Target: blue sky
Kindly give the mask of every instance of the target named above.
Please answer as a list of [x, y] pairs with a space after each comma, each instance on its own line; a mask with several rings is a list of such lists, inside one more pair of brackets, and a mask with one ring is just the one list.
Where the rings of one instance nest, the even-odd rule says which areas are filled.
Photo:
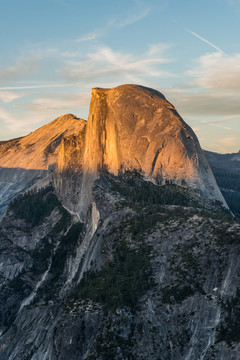
[[140, 84], [158, 89], [174, 104], [182, 117], [195, 131], [204, 149], [220, 152], [237, 152], [240, 148], [240, 24], [240, 0], [148, 0], [28, 0], [0, 0], [0, 110], [1, 140], [24, 135], [63, 114], [72, 113], [87, 120], [92, 87], [112, 87], [126, 83]]

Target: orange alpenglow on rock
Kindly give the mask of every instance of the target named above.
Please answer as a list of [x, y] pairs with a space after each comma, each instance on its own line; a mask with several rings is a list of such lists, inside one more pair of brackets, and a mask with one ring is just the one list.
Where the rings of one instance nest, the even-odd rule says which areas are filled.
[[[85, 126], [86, 121], [82, 120], [71, 114], [67, 114], [56, 119], [24, 137], [11, 140], [0, 143], [0, 219], [6, 209], [8, 204], [14, 197], [28, 189], [37, 182], [39, 186], [44, 186], [48, 184], [50, 180], [49, 174], [55, 167], [58, 156], [59, 147], [62, 141], [63, 137], [79, 133]], [[43, 182], [39, 185], [40, 180]]]
[[7, 141], [0, 146], [0, 167], [9, 168], [13, 169], [18, 168], [28, 170], [48, 170], [48, 168], [55, 165], [57, 158], [59, 145], [60, 145], [63, 137], [69, 135], [78, 134], [81, 129], [85, 126], [85, 121], [71, 114], [67, 114], [62, 116], [61, 116], [24, 137]]
[[[88, 121], [78, 136], [71, 140], [71, 136], [63, 140], [59, 154], [59, 159], [55, 181], [56, 187], [65, 202], [70, 205], [69, 190], [74, 181], [69, 174], [69, 170], [78, 169], [82, 174], [76, 182], [76, 190], [78, 195], [75, 199], [76, 206], [75, 210], [82, 213], [91, 200], [91, 188], [100, 171], [105, 169], [116, 175], [127, 170], [136, 170], [142, 173], [146, 179], [162, 184], [169, 180], [177, 184], [189, 187], [205, 198], [212, 200], [218, 200], [228, 207], [217, 185], [214, 177], [193, 130], [184, 122], [172, 104], [158, 91], [138, 85], [124, 85], [111, 89], [93, 88]], [[67, 170], [68, 176], [63, 175]]]

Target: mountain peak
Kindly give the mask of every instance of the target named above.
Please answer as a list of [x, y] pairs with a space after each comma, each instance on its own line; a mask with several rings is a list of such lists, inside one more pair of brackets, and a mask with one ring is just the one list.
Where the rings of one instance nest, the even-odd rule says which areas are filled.
[[156, 90], [138, 85], [122, 85], [111, 89], [94, 88], [93, 91], [87, 127], [86, 152], [88, 166], [92, 168], [107, 167], [110, 172], [117, 174], [119, 170], [131, 170], [135, 169], [142, 172], [146, 177], [160, 181], [172, 180], [178, 183], [186, 182], [192, 187], [200, 187], [200, 172], [206, 172], [209, 178], [211, 171], [201, 149], [196, 136], [190, 127], [185, 123], [171, 103], [167, 101], [163, 94]]
[[[227, 207], [196, 136], [192, 129], [186, 124], [177, 112], [175, 108], [159, 91], [138, 85], [126, 84], [111, 89], [93, 88], [88, 120], [84, 134], [81, 138], [81, 143], [74, 143], [74, 147], [69, 142], [65, 142], [60, 151], [58, 169], [61, 173], [70, 168], [74, 168], [73, 162], [77, 168], [81, 168], [83, 175], [83, 183], [79, 184], [78, 179], [78, 188], [82, 189], [82, 196], [90, 198], [91, 191], [86, 191], [85, 185], [93, 183], [101, 170], [107, 170], [115, 175], [130, 170], [137, 170], [147, 179], [162, 185], [167, 181], [191, 188], [200, 195], [210, 200], [219, 200]], [[58, 184], [64, 187], [63, 180], [59, 179]], [[70, 184], [65, 187], [61, 194], [69, 188]], [[86, 200], [82, 204], [86, 210]], [[79, 150], [76, 156], [77, 147]], [[66, 182], [71, 181], [66, 178]]]
[[159, 91], [142, 85], [132, 84], [124, 84], [113, 88], [103, 88], [97, 87], [92, 89], [92, 95], [99, 94], [108, 93], [106, 92], [123, 93], [125, 97], [128, 93], [138, 92], [143, 93], [143, 92], [148, 93], [151, 95], [149, 96], [153, 95], [157, 96], [163, 99], [164, 100], [166, 100], [165, 96], [160, 92]]
[[54, 164], [56, 162], [58, 149], [63, 137], [74, 134], [78, 134], [80, 130], [84, 127], [86, 122], [82, 119], [77, 118], [75, 115], [69, 114], [61, 116], [56, 119], [25, 136], [24, 137], [12, 140], [0, 144], [0, 166], [7, 168], [19, 168], [37, 170], [47, 170], [49, 166]]

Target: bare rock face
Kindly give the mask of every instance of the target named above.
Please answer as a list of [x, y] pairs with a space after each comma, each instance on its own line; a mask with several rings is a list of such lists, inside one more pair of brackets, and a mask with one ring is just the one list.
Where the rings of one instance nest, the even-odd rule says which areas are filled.
[[[111, 89], [93, 88], [88, 121], [86, 125], [86, 130], [82, 139], [84, 145], [79, 151], [78, 161], [82, 163], [82, 176], [80, 180], [82, 191], [79, 196], [80, 201], [85, 207], [90, 200], [89, 189], [101, 170], [106, 170], [116, 175], [127, 170], [136, 170], [142, 173], [145, 178], [163, 185], [167, 180], [191, 188], [200, 195], [210, 200], [217, 200], [221, 202], [227, 207], [226, 203], [220, 191], [196, 136], [193, 131], [183, 120], [179, 115], [173, 105], [169, 103], [161, 93], [152, 89], [135, 85], [124, 85]], [[64, 167], [69, 169], [69, 162], [64, 165], [60, 154], [58, 169], [63, 172]], [[83, 211], [80, 205], [79, 212]]]
[[62, 140], [63, 136], [67, 136], [71, 134], [76, 134], [85, 126], [85, 121], [70, 114], [68, 114], [58, 118], [55, 120], [24, 137], [3, 143], [0, 147], [0, 166], [7, 168], [19, 168], [35, 170], [48, 170], [48, 167], [55, 164], [57, 158], [58, 148]]
[[199, 144], [197, 137], [192, 130], [181, 118], [174, 107], [165, 98], [162, 94], [155, 90], [135, 85], [125, 85], [112, 89], [93, 89], [87, 131], [85, 155], [85, 169], [95, 170], [100, 167], [105, 167], [117, 176], [119, 170], [131, 170], [135, 169], [142, 172], [147, 178], [154, 179], [161, 183], [170, 180], [179, 184], [185, 184], [196, 189], [201, 189], [205, 196], [209, 198], [215, 198], [222, 201], [222, 197], [217, 187], [208, 164]]
[[[90, 192], [91, 188], [90, 189], [89, 185], [83, 187], [83, 157], [85, 141], [85, 135], [86, 126], [85, 124], [77, 136], [73, 135], [63, 138], [62, 142], [59, 148], [58, 159], [56, 169], [54, 173], [54, 185], [57, 192], [58, 196], [62, 201], [66, 207], [70, 210], [78, 214], [82, 213], [81, 212], [80, 208], [84, 208], [85, 206], [83, 199], [84, 195], [89, 190]], [[87, 203], [85, 212], [86, 212], [89, 204], [89, 200]]]
[[55, 120], [24, 137], [4, 142], [0, 144], [0, 219], [9, 202], [19, 193], [27, 189], [40, 179], [45, 178], [48, 174], [48, 170], [54, 169], [56, 163], [59, 146], [64, 136], [68, 136], [71, 134], [78, 134], [85, 126], [85, 121], [70, 114], [68, 114], [58, 118]]
[[192, 130], [181, 118], [174, 108], [159, 91], [136, 85], [123, 85], [112, 89], [93, 88], [88, 123], [69, 114], [59, 118], [24, 137], [0, 144], [0, 181], [1, 185], [0, 196], [0, 217], [11, 199], [18, 193], [27, 189], [38, 180], [48, 176], [48, 170], [54, 169], [57, 161], [56, 170], [54, 176], [54, 184], [59, 197], [68, 209], [80, 215], [81, 219], [85, 218], [92, 201], [92, 186], [101, 171], [106, 170], [116, 175], [127, 170], [136, 170], [142, 173], [146, 179], [163, 185], [167, 180], [191, 188], [200, 195], [210, 200], [218, 200], [227, 207], [210, 168], [202, 151], [196, 136]]
[[196, 171], [193, 162], [198, 166], [197, 154], [200, 149], [195, 135], [177, 113], [175, 109], [165, 98], [162, 94], [154, 90], [134, 85], [125, 85], [112, 89], [93, 89], [88, 122], [85, 157], [88, 161], [86, 167], [94, 170], [100, 167], [105, 167], [116, 175], [120, 169], [125, 170], [135, 169], [141, 171], [148, 177], [157, 178], [161, 177], [175, 180], [192, 179]]
[[[123, 174], [117, 177], [106, 173], [100, 175], [92, 190], [93, 203], [84, 224], [78, 222], [56, 201], [49, 203], [48, 199], [55, 196], [52, 187], [46, 189], [45, 195], [40, 197], [37, 193], [20, 198], [17, 206], [13, 206], [8, 210], [0, 228], [0, 360], [67, 360], [101, 360], [105, 359], [120, 360], [128, 359], [149, 360], [169, 359], [190, 360], [235, 360], [240, 358], [239, 310], [240, 304], [239, 290], [240, 286], [240, 224], [219, 213], [217, 207], [203, 201], [192, 208], [192, 197], [187, 190], [178, 186], [158, 186], [134, 173]], [[26, 216], [18, 210], [36, 201], [37, 196], [43, 210], [51, 203], [50, 211], [42, 213], [41, 222], [36, 222], [30, 213]], [[170, 196], [163, 199], [164, 187]]]

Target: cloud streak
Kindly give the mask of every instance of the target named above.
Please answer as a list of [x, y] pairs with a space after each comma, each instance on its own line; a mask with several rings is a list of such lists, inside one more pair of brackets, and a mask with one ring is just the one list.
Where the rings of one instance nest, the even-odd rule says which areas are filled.
[[51, 96], [45, 97], [47, 96], [41, 96], [35, 99], [30, 103], [25, 105], [26, 106], [20, 107], [28, 110], [43, 111], [51, 109], [54, 109], [58, 111], [64, 109], [66, 110], [68, 108], [70, 112], [72, 110], [70, 109], [83, 108], [88, 108], [90, 101], [91, 97], [91, 93], [89, 92], [85, 92], [83, 93], [79, 93], [72, 95], [60, 95], [57, 97]]
[[[15, 135], [20, 136], [21, 134], [25, 135], [29, 132], [35, 130], [37, 126], [42, 126], [46, 122], [51, 121], [57, 117], [56, 109], [48, 109], [48, 111], [33, 111], [23, 112], [18, 110], [17, 114], [12, 111], [13, 110], [9, 111], [4, 108], [0, 106], [0, 121], [2, 121], [1, 129], [3, 129], [3, 132], [11, 131], [12, 134], [17, 134]], [[60, 112], [58, 116], [62, 115]]]
[[170, 101], [174, 103], [179, 111], [183, 116], [202, 116], [204, 117], [221, 116], [221, 119], [224, 116], [240, 116], [240, 96], [228, 96], [223, 92], [216, 95], [215, 92], [209, 91], [202, 92], [200, 88], [195, 92], [189, 93], [183, 91], [173, 90], [169, 91], [169, 96], [167, 88], [165, 92], [168, 97]]
[[214, 89], [216, 92], [221, 91], [225, 91], [226, 96], [228, 91], [232, 91], [231, 97], [235, 95], [233, 94], [239, 93], [240, 85], [240, 54], [236, 54], [231, 56], [227, 56], [222, 53], [217, 53], [213, 53], [207, 54], [201, 57], [197, 60], [197, 64], [194, 68], [187, 72], [187, 75], [190, 75], [193, 79], [193, 83], [198, 86], [205, 88]]
[[[0, 91], [5, 90], [19, 90], [36, 89], [53, 88], [70, 87], [78, 85], [75, 83], [71, 83], [53, 84], [47, 84], [47, 83], [45, 84], [28, 85], [18, 86], [12, 86], [0, 87]], [[1, 98], [1, 94], [0, 92], [0, 96]], [[19, 95], [18, 97], [20, 97]]]
[[225, 137], [224, 137], [220, 139], [219, 139], [218, 143], [220, 144], [221, 151], [224, 152], [228, 152], [233, 146], [237, 146], [239, 143], [239, 139], [235, 136], [229, 136]]
[[[174, 61], [166, 56], [166, 52], [169, 48], [169, 44], [152, 44], [146, 51], [139, 55], [129, 52], [125, 52], [106, 46], [93, 46], [87, 53], [76, 51], [67, 53], [65, 48], [63, 54], [60, 50], [48, 51], [44, 49], [31, 57], [32, 51], [26, 52], [13, 66], [2, 69], [2, 74], [6, 75], [1, 83], [0, 92], [0, 102], [4, 103], [0, 110], [1, 131], [2, 135], [8, 131], [15, 135], [31, 131], [38, 125], [42, 125], [44, 121], [49, 121], [63, 113], [74, 112], [82, 117], [87, 117], [90, 98], [90, 88], [95, 86], [112, 87], [124, 83], [138, 83], [149, 86], [148, 78], [154, 79], [165, 77], [173, 77], [174, 75], [165, 70], [164, 65]], [[16, 101], [10, 109], [7, 104]], [[30, 73], [26, 71], [30, 65]], [[53, 94], [51, 89], [56, 89]], [[78, 92], [81, 87], [81, 93]], [[56, 78], [56, 82], [52, 81]]]
[[100, 37], [101, 35], [101, 31], [94, 31], [92, 32], [91, 32], [87, 34], [86, 34], [82, 37], [78, 39], [75, 40], [75, 42], [85, 42], [94, 40]]
[[[141, 20], [147, 16], [150, 12], [151, 10], [150, 8], [146, 8], [136, 13], [138, 14], [128, 17], [126, 17], [123, 21], [119, 18], [113, 18], [108, 21], [104, 26], [94, 30], [93, 31], [88, 33], [77, 39], [74, 41], [77, 42], [82, 43], [95, 40], [100, 38], [103, 36], [113, 28], [122, 28], [133, 24]], [[137, 12], [136, 10], [132, 12]]]
[[164, 57], [164, 44], [157, 44], [153, 50], [152, 45], [148, 51], [139, 56], [135, 56], [130, 53], [124, 53], [119, 51], [115, 51], [111, 48], [106, 46], [98, 48], [94, 51], [87, 53], [86, 56], [78, 61], [69, 60], [66, 67], [62, 69], [62, 73], [66, 76], [68, 82], [70, 81], [93, 80], [98, 81], [102, 79], [107, 83], [112, 80], [121, 82], [126, 81], [144, 81], [144, 77], [173, 77], [174, 75], [164, 70], [163, 65], [171, 62], [174, 60]]
[[207, 44], [216, 50], [222, 53], [224, 53], [222, 49], [221, 49], [211, 42], [209, 41], [205, 38], [194, 32], [187, 28], [185, 28], [186, 31], [194, 36], [203, 42]]
[[13, 92], [7, 91], [0, 91], [0, 100], [5, 103], [9, 103], [15, 100], [24, 96], [23, 94], [18, 94]]
[[127, 17], [124, 21], [118, 23], [117, 26], [120, 27], [124, 27], [130, 25], [139, 21], [146, 17], [150, 12], [151, 9], [149, 8], [147, 8], [143, 10], [143, 11], [136, 15], [131, 17]]

